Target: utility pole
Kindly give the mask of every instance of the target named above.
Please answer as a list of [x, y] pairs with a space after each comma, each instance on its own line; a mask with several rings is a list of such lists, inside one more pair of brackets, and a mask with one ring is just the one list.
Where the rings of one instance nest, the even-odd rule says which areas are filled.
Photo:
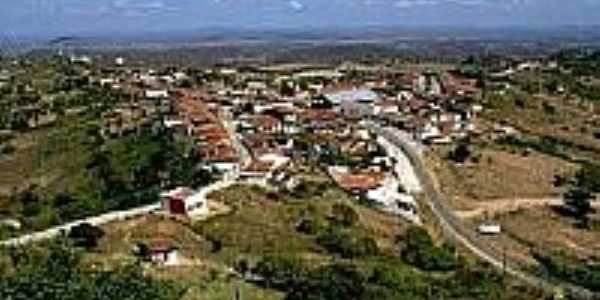
[[243, 298], [241, 290], [239, 286], [236, 289], [236, 291], [234, 296], [234, 300], [243, 300]]
[[502, 249], [502, 278], [503, 286], [505, 287], [506, 283], [505, 281], [507, 264], [506, 251], [506, 245], [503, 244]]

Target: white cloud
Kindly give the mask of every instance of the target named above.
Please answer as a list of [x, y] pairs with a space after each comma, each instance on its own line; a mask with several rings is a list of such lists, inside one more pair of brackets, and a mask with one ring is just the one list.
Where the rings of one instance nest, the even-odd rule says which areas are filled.
[[299, 11], [304, 9], [305, 8], [304, 4], [296, 0], [290, 0], [288, 3], [289, 6], [294, 10]]
[[435, 5], [440, 3], [436, 0], [399, 0], [394, 3], [394, 6], [400, 8], [409, 8], [417, 6], [422, 6]]
[[113, 11], [131, 15], [138, 14], [144, 14], [178, 10], [176, 6], [168, 5], [162, 0], [114, 0], [111, 7]]

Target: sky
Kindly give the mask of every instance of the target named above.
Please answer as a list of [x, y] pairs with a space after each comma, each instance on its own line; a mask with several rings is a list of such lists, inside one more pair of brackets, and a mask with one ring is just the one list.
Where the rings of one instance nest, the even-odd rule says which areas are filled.
[[439, 26], [472, 27], [525, 26], [600, 25], [600, 0], [8, 0], [0, 5], [0, 34], [24, 34], [52, 36], [103, 33], [161, 32], [179, 30], [195, 30], [210, 27], [245, 28], [288, 28], [357, 27], [369, 25], [408, 26]]

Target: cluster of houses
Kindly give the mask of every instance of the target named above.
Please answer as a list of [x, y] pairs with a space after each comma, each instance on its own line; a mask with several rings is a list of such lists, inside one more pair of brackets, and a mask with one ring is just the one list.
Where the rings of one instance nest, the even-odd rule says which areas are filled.
[[388, 183], [394, 166], [371, 133], [361, 124], [364, 120], [375, 119], [404, 130], [423, 143], [437, 144], [450, 143], [478, 132], [473, 120], [482, 109], [474, 100], [478, 92], [477, 81], [452, 72], [411, 72], [405, 73], [379, 68], [361, 68], [349, 65], [334, 69], [317, 66], [292, 66], [274, 68], [222, 68], [205, 71], [205, 77], [192, 88], [175, 87], [173, 83], [190, 76], [174, 69], [169, 73], [135, 73], [136, 86], [144, 88], [142, 98], [155, 103], [168, 99], [172, 109], [164, 116], [163, 124], [193, 139], [203, 163], [209, 168], [228, 174], [234, 174], [239, 181], [264, 186], [292, 188], [298, 183], [294, 177], [295, 166], [316, 162], [323, 166], [347, 167], [344, 172], [329, 173], [335, 183], [352, 195], [379, 198], [389, 197], [389, 190], [399, 190], [400, 182]]
[[[122, 58], [116, 58], [112, 66], [90, 72], [89, 82], [108, 89], [116, 90], [129, 100], [120, 102], [109, 112], [103, 114], [102, 135], [106, 137], [120, 136], [156, 125], [157, 119], [165, 127], [192, 140], [199, 160], [205, 167], [244, 182], [269, 187], [292, 189], [298, 184], [295, 174], [298, 167], [308, 164], [316, 164], [322, 167], [347, 167], [344, 172], [329, 173], [335, 183], [352, 195], [384, 199], [403, 182], [389, 184], [396, 162], [391, 161], [374, 136], [363, 125], [363, 121], [373, 119], [403, 129], [422, 142], [434, 144], [449, 143], [477, 132], [474, 120], [482, 108], [473, 101], [479, 91], [476, 81], [454, 72], [404, 72], [385, 67], [362, 66], [348, 63], [335, 67], [308, 65], [285, 65], [270, 67], [221, 67], [191, 72], [176, 68], [157, 70], [129, 69]], [[177, 189], [173, 195], [162, 195], [170, 201], [164, 205], [172, 214], [188, 214], [194, 206], [193, 196]], [[91, 66], [87, 57], [72, 57], [71, 62]]]

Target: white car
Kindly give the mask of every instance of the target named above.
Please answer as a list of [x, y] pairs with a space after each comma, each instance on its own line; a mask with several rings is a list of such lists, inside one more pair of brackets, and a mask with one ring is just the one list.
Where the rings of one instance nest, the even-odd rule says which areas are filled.
[[481, 234], [489, 235], [493, 235], [500, 234], [502, 230], [501, 225], [499, 224], [483, 223], [478, 226], [478, 232]]

